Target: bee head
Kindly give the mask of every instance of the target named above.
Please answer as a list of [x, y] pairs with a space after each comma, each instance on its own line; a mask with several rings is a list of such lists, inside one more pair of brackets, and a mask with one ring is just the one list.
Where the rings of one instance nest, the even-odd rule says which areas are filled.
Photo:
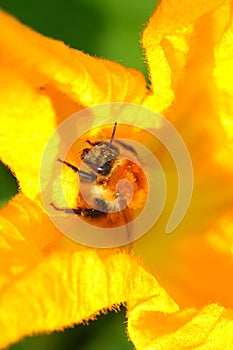
[[112, 167], [114, 163], [114, 159], [118, 156], [119, 152], [118, 148], [116, 147], [112, 144], [114, 137], [116, 129], [117, 123], [115, 123], [114, 126], [111, 137], [109, 142], [106, 141], [102, 142], [93, 143], [88, 140], [86, 142], [90, 144], [93, 147], [83, 149], [81, 156], [81, 158], [84, 162], [87, 165], [97, 174], [102, 176], [106, 176], [110, 174]]

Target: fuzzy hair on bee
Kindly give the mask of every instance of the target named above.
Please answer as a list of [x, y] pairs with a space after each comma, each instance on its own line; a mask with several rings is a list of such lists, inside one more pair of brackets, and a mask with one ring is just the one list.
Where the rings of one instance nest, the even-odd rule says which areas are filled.
[[[115, 140], [115, 136], [117, 128], [117, 123], [115, 122], [109, 141], [94, 141], [86, 140], [87, 146], [80, 153], [80, 159], [83, 167], [79, 168], [67, 161], [60, 159], [57, 160], [62, 163], [73, 171], [79, 175], [79, 180], [83, 191], [79, 191], [77, 200], [76, 201], [77, 205], [73, 208], [65, 207], [60, 208], [52, 202], [51, 205], [55, 210], [68, 214], [77, 215], [84, 220], [98, 227], [116, 227], [125, 225], [132, 221], [142, 207], [146, 199], [148, 187], [146, 178], [140, 166], [137, 153], [131, 145], [124, 142], [119, 139]], [[119, 189], [118, 183], [122, 180], [127, 180]], [[128, 195], [132, 193], [131, 199]], [[85, 193], [85, 198], [82, 194]]]

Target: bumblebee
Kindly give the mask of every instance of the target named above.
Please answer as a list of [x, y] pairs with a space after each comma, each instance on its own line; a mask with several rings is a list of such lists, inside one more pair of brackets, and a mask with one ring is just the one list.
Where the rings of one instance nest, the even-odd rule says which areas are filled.
[[[55, 210], [63, 212], [67, 214], [77, 215], [84, 220], [98, 227], [116, 227], [125, 225], [132, 221], [134, 217], [138, 215], [147, 197], [147, 193], [148, 187], [146, 178], [140, 165], [137, 153], [133, 147], [120, 140], [115, 140], [115, 136], [117, 128], [117, 123], [115, 122], [109, 141], [102, 141], [93, 142], [88, 139], [85, 141], [87, 145], [80, 153], [81, 167], [77, 167], [66, 160], [58, 159], [63, 164], [79, 175], [80, 187], [76, 201], [77, 206], [73, 208], [59, 208], [52, 201], [51, 205]], [[121, 180], [126, 180], [120, 187], [119, 184]]]

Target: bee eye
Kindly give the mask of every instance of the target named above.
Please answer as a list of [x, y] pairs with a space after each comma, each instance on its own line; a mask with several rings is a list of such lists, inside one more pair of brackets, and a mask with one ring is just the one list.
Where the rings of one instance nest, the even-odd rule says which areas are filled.
[[86, 155], [90, 152], [90, 148], [84, 148], [82, 151], [81, 155], [81, 159], [84, 159]]
[[109, 174], [110, 171], [112, 166], [112, 161], [110, 160], [106, 162], [102, 165], [103, 166], [98, 167], [98, 173], [102, 175], [105, 175]]

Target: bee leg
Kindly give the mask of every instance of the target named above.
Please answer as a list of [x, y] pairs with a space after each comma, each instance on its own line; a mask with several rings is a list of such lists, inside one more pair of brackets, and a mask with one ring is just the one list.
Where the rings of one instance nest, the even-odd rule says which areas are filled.
[[96, 179], [96, 175], [92, 173], [88, 173], [78, 169], [78, 168], [70, 163], [67, 162], [62, 160], [59, 157], [57, 160], [62, 163], [66, 165], [74, 171], [77, 172], [82, 179], [88, 181], [94, 181]]
[[55, 210], [64, 212], [68, 214], [77, 215], [79, 215], [85, 217], [91, 218], [95, 218], [107, 215], [103, 212], [99, 211], [95, 209], [87, 208], [58, 208], [54, 203], [50, 203], [50, 204]]
[[74, 171], [78, 173], [79, 171], [79, 169], [75, 166], [70, 163], [63, 160], [59, 158], [56, 160], [66, 165]]

